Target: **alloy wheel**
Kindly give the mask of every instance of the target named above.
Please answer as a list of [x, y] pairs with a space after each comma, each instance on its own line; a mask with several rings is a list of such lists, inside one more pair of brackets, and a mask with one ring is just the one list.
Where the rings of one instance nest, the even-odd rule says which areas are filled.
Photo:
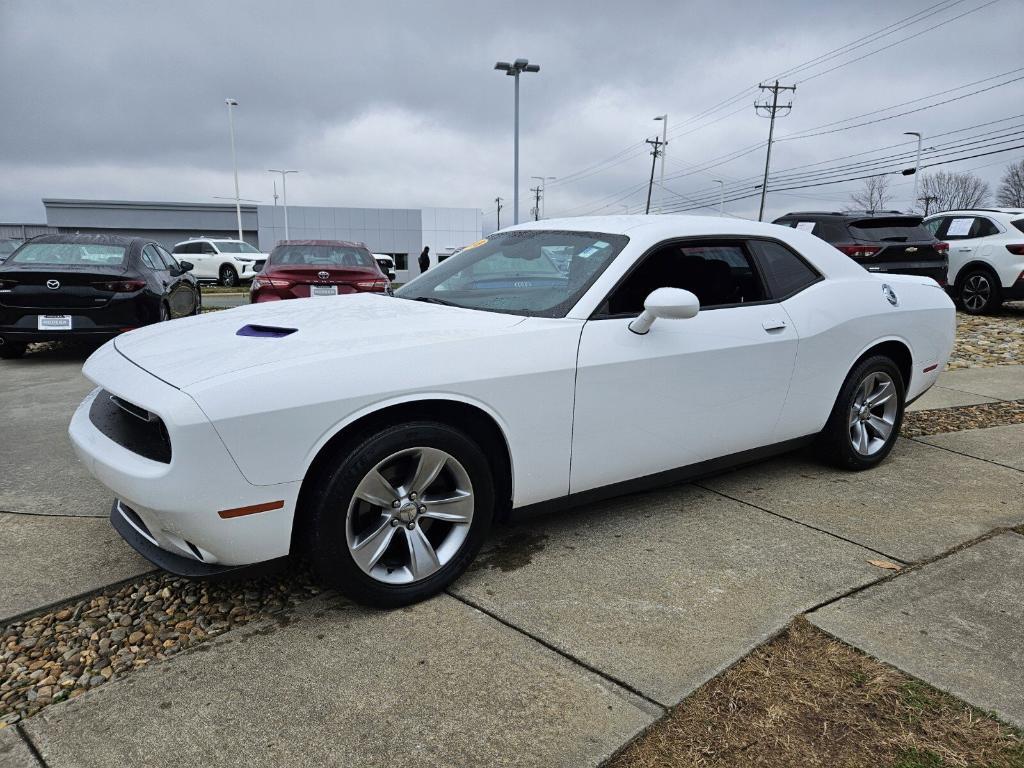
[[238, 283], [238, 277], [235, 271], [230, 267], [225, 267], [221, 270], [220, 279], [221, 284], [226, 287], [235, 287]]
[[968, 310], [977, 311], [982, 310], [990, 300], [992, 293], [992, 286], [987, 275], [976, 273], [969, 276], [964, 282], [962, 290], [962, 302]]
[[472, 485], [468, 472], [454, 456], [438, 448], [416, 447], [393, 453], [368, 471], [357, 486], [348, 508], [345, 529], [346, 541], [350, 555], [362, 571], [377, 581], [389, 584], [409, 584], [427, 578], [442, 568], [456, 556], [470, 531], [475, 505]]
[[897, 416], [899, 403], [896, 386], [889, 374], [881, 371], [875, 371], [866, 375], [855, 391], [849, 413], [849, 431], [851, 443], [855, 452], [862, 456], [872, 456], [885, 447], [891, 437]]

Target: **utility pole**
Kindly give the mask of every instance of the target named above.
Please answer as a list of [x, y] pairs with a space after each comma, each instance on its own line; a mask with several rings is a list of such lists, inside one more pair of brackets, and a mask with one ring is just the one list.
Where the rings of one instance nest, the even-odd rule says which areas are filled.
[[530, 191], [535, 194], [535, 205], [533, 211], [535, 221], [539, 220], [540, 207], [542, 188], [539, 184], [536, 188], [530, 188]]
[[273, 182], [273, 193], [274, 207], [277, 208], [278, 195], [276, 187], [276, 178]]
[[502, 202], [503, 198], [499, 197], [494, 198], [497, 206], [497, 229], [499, 230], [501, 229], [500, 222], [500, 218], [502, 207], [503, 209]]
[[938, 196], [926, 195], [921, 198], [924, 204], [924, 216], [928, 216], [930, 208], [930, 204], [935, 202], [938, 200]]
[[663, 133], [662, 138], [663, 148], [661, 154], [659, 192], [657, 213], [662, 213], [664, 204], [665, 190], [664, 185], [665, 163], [665, 156], [667, 153], [667, 139], [668, 113], [654, 117], [653, 121], [663, 121]]
[[652, 163], [649, 183], [646, 203], [645, 214], [649, 214], [655, 169], [657, 164], [657, 160], [661, 153], [660, 149], [664, 143], [657, 136], [653, 139], [644, 140], [649, 144], [653, 146], [652, 154]]
[[[923, 134], [920, 132], [905, 132], [904, 135], [908, 135], [915, 136], [917, 140], [917, 147], [915, 164], [913, 172], [914, 178], [914, 186], [912, 199], [912, 203], [910, 209], [911, 214], [916, 209], [918, 194], [919, 176]], [[908, 175], [908, 171], [904, 170], [902, 175]]]
[[713, 180], [720, 185], [720, 203], [719, 208], [720, 216], [724, 216], [724, 191], [725, 181], [718, 179]]
[[[770, 117], [770, 126], [760, 204], [758, 221], [762, 221], [763, 217], [768, 180], [775, 119], [778, 112], [784, 110], [787, 116], [792, 107], [792, 101], [784, 105], [778, 105], [778, 96], [780, 91], [790, 91], [795, 92], [797, 86], [781, 86], [777, 79], [773, 85], [760, 84], [759, 88], [763, 91], [772, 91], [772, 101], [770, 105], [766, 103], [762, 104], [755, 102], [755, 110], [756, 114]], [[762, 114], [763, 109], [767, 114]]]

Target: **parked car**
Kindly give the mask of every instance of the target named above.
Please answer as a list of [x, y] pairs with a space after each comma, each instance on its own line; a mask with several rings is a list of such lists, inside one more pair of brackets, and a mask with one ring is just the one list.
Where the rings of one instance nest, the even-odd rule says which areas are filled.
[[949, 265], [949, 286], [955, 299], [965, 311], [971, 314], [989, 313], [997, 310], [1003, 301], [1024, 299], [1024, 210], [1015, 208], [995, 208], [948, 211], [928, 217], [923, 224], [932, 234], [950, 242]]
[[[685, 480], [817, 441], [819, 455], [848, 470], [866, 470], [884, 461], [899, 433], [904, 407], [934, 384], [952, 349], [955, 305], [931, 277], [870, 274], [817, 237], [799, 230], [742, 220], [667, 215], [592, 217], [532, 222], [496, 233], [403, 286], [393, 299], [369, 292], [334, 301], [278, 302], [203, 316], [165, 329], [136, 331], [107, 344], [86, 361], [84, 374], [99, 386], [74, 414], [69, 435], [80, 457], [115, 497], [110, 521], [128, 542], [157, 565], [185, 575], [214, 574], [300, 552], [308, 556], [322, 579], [360, 601], [385, 607], [406, 604], [439, 592], [468, 567], [494, 520], [515, 512], [556, 508]], [[568, 273], [534, 281], [535, 263], [550, 248], [571, 252]], [[502, 287], [466, 278], [467, 274], [502, 274], [516, 279]], [[117, 424], [132, 424], [138, 437], [120, 437]]]
[[250, 292], [251, 302], [256, 303], [286, 299], [329, 296], [362, 292], [391, 293], [390, 283], [377, 262], [364, 244], [341, 241], [319, 240], [281, 241], [272, 251], [262, 271], [252, 282]]
[[38, 236], [19, 248], [0, 268], [0, 358], [10, 359], [24, 355], [27, 343], [73, 339], [102, 340], [139, 327], [174, 318], [201, 313], [201, 293], [188, 262], [179, 262], [159, 244], [149, 240], [109, 235], [69, 235]]
[[16, 239], [0, 239], [0, 265], [25, 241]]
[[941, 285], [947, 284], [948, 244], [937, 240], [932, 233], [923, 227], [921, 216], [893, 211], [879, 212], [795, 212], [776, 219], [774, 223], [808, 231], [831, 244], [871, 272], [930, 276]]
[[394, 282], [396, 279], [396, 274], [395, 261], [393, 257], [387, 254], [374, 253], [373, 256], [381, 270], [390, 281]]
[[242, 281], [249, 281], [263, 268], [267, 255], [251, 245], [239, 240], [210, 238], [202, 237], [178, 243], [174, 246], [173, 253], [188, 260], [194, 264], [194, 275], [198, 280], [214, 281], [223, 286], [237, 286]]

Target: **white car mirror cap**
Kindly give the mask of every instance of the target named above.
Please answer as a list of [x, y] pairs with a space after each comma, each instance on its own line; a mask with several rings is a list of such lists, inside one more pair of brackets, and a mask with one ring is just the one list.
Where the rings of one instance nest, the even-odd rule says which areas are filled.
[[689, 291], [676, 288], [659, 288], [652, 292], [647, 298], [644, 303], [645, 308], [641, 315], [629, 324], [629, 328], [632, 332], [642, 335], [648, 332], [655, 319], [659, 318], [670, 319], [688, 319], [697, 315], [700, 308], [700, 302], [696, 295]]

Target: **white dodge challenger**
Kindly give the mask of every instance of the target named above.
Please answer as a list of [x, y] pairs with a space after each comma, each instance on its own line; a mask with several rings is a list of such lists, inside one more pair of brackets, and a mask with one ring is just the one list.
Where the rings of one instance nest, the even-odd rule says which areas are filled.
[[299, 553], [309, 558], [322, 579], [359, 601], [381, 606], [405, 605], [441, 590], [465, 571], [495, 520], [520, 509], [576, 504], [696, 477], [817, 441], [822, 456], [851, 471], [871, 468], [885, 458], [897, 437], [905, 405], [931, 387], [949, 357], [955, 330], [954, 305], [933, 279], [869, 273], [818, 237], [790, 228], [739, 220], [682, 216], [611, 216], [535, 222], [497, 232], [407, 284], [392, 297], [365, 294], [254, 305], [138, 329], [109, 342], [88, 359], [83, 372], [98, 386], [76, 410], [69, 433], [82, 462], [116, 496], [110, 520], [126, 540], [157, 565], [185, 576], [210, 575]]

